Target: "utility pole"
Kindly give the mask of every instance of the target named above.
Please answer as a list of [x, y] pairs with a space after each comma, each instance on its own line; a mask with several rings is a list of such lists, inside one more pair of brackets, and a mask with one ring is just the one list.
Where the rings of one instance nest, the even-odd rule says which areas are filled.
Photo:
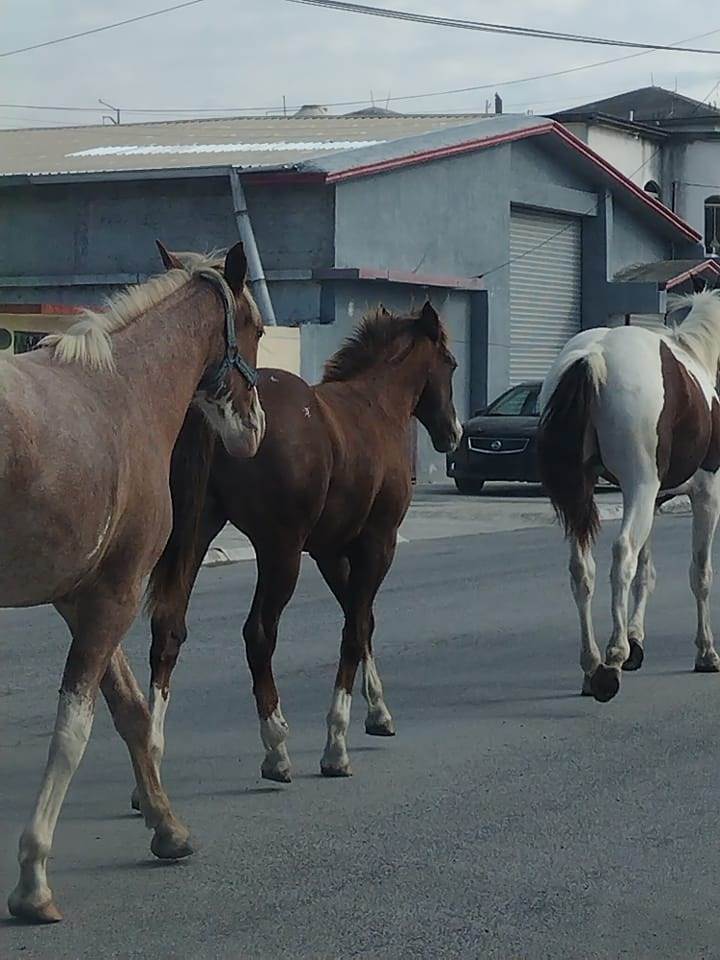
[[120, 108], [117, 107], [101, 99], [98, 99], [98, 102], [103, 105], [114, 111], [115, 111], [115, 117], [104, 115], [102, 120], [108, 119], [112, 124], [116, 125], [120, 125], [121, 121], [120, 116]]

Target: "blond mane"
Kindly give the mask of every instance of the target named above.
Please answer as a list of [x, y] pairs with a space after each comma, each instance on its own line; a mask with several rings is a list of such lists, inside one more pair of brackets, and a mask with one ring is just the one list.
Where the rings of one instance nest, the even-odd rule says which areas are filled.
[[61, 362], [68, 363], [76, 362], [98, 370], [112, 371], [114, 367], [111, 335], [129, 325], [150, 309], [158, 305], [201, 273], [210, 269], [218, 271], [218, 255], [214, 252], [208, 255], [184, 254], [183, 269], [174, 269], [140, 284], [128, 287], [106, 300], [104, 312], [85, 309], [65, 333], [47, 335], [37, 346], [54, 348], [53, 356]]

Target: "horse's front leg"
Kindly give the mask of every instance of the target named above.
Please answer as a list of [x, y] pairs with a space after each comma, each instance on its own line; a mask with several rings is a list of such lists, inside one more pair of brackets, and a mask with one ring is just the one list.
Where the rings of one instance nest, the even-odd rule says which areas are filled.
[[140, 583], [123, 590], [104, 591], [99, 584], [88, 594], [74, 596], [55, 605], [70, 627], [73, 637], [61, 685], [55, 725], [44, 775], [33, 813], [20, 839], [18, 856], [20, 867], [19, 882], [7, 901], [11, 915], [33, 922], [46, 923], [63, 919], [47, 881], [47, 861], [51, 853], [54, 832], [66, 792], [85, 751], [92, 727], [99, 684], [119, 643], [135, 617], [139, 605]]

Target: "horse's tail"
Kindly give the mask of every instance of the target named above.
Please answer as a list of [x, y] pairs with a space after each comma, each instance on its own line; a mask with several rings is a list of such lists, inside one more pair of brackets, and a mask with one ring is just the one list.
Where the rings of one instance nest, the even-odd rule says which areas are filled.
[[568, 536], [573, 536], [582, 546], [586, 546], [594, 540], [599, 528], [599, 517], [594, 498], [594, 488], [597, 477], [596, 465], [588, 456], [590, 452], [589, 436], [592, 429], [590, 418], [591, 406], [607, 376], [606, 360], [600, 351], [594, 350], [573, 362], [562, 374], [546, 404], [541, 418], [538, 436], [538, 455], [540, 476], [548, 492], [554, 509]]
[[206, 496], [215, 436], [202, 413], [194, 407], [190, 407], [172, 453], [170, 476], [173, 520], [172, 530], [163, 552], [152, 571], [146, 590], [145, 610], [151, 616], [173, 606], [178, 595], [186, 596], [190, 589], [200, 521]]

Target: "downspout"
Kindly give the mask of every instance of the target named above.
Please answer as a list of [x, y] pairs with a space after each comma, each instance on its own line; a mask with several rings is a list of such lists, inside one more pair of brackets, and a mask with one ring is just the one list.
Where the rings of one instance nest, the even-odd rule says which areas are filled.
[[243, 244], [248, 265], [248, 280], [254, 297], [266, 325], [276, 325], [276, 319], [255, 237], [244, 191], [237, 168], [229, 167], [229, 174], [233, 205], [233, 211], [240, 239]]

